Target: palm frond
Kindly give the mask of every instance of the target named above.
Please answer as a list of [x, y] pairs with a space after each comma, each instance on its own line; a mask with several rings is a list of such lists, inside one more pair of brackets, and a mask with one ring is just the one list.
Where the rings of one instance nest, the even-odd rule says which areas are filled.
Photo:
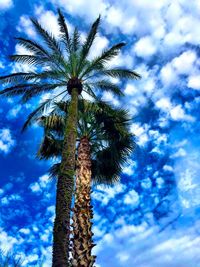
[[58, 19], [58, 23], [60, 27], [61, 37], [66, 46], [68, 52], [71, 53], [71, 43], [70, 39], [67, 25], [65, 21], [65, 19], [60, 9], [58, 9], [58, 13], [59, 15]]
[[97, 70], [102, 70], [104, 69], [104, 65], [110, 61], [112, 59], [119, 54], [119, 52], [124, 45], [125, 47], [125, 43], [123, 42], [121, 42], [111, 47], [110, 49], [103, 51], [101, 55], [97, 57], [93, 60], [91, 62], [88, 67], [86, 67], [81, 74], [81, 78], [82, 78], [87, 75], [89, 75], [92, 71]]
[[40, 45], [34, 41], [20, 37], [16, 38], [16, 39], [20, 45], [32, 52], [35, 54], [33, 55], [41, 56], [45, 56], [49, 57], [50, 56], [48, 52], [49, 51], [47, 51]]
[[102, 81], [98, 81], [91, 83], [88, 84], [94, 88], [99, 88], [103, 91], [109, 91], [118, 96], [122, 96], [124, 95], [119, 86], [118, 85], [113, 83], [108, 80], [100, 80]]
[[55, 140], [54, 136], [48, 133], [48, 134], [45, 135], [43, 140], [38, 151], [37, 156], [40, 159], [44, 159], [55, 158], [60, 156], [60, 153], [62, 149], [62, 140], [56, 139]]
[[100, 22], [100, 15], [95, 22], [94, 22], [88, 35], [80, 53], [80, 59], [79, 63], [78, 74], [80, 73], [80, 69], [81, 70], [85, 60], [88, 55], [88, 54], [93, 43], [97, 33]]
[[84, 83], [83, 86], [84, 89], [82, 90], [84, 91], [94, 99], [94, 100], [99, 101], [100, 99], [94, 92], [92, 88], [93, 87], [88, 84], [89, 83]]
[[49, 170], [49, 174], [51, 179], [56, 178], [59, 176], [60, 167], [60, 163], [57, 163], [53, 165]]
[[60, 65], [63, 65], [65, 68], [65, 61], [61, 51], [60, 49], [60, 52], [54, 52], [53, 54], [37, 43], [31, 40], [30, 40], [23, 38], [16, 38], [18, 41], [18, 43], [30, 51], [34, 53], [34, 56], [41, 57], [42, 57], [42, 60], [46, 62], [44, 63], [48, 63], [48, 66], [52, 66], [57, 68], [58, 69], [62, 69]]
[[50, 60], [45, 57], [32, 55], [11, 55], [10, 58], [11, 61], [22, 63], [26, 63], [30, 65], [37, 65], [35, 66], [41, 65], [46, 66], [49, 61]]
[[[3, 76], [0, 77], [0, 82], [5, 84], [6, 83], [18, 83], [30, 81], [34, 81], [34, 82], [46, 79], [51, 80], [55, 80], [65, 83], [63, 82], [67, 83], [67, 79], [69, 76], [68, 77], [66, 72], [65, 75], [62, 71], [56, 70], [47, 70], [40, 73], [30, 72], [26, 72], [28, 73], [22, 72], [14, 73], [9, 75]], [[64, 77], [66, 80], [66, 81], [62, 80]]]
[[49, 106], [50, 106], [53, 99], [48, 99], [43, 102], [43, 103], [39, 105], [39, 107], [34, 110], [34, 111], [30, 113], [27, 119], [22, 128], [22, 132], [26, 130], [31, 124], [35, 122], [38, 117], [41, 117], [42, 113], [46, 110], [47, 110]]
[[47, 116], [43, 116], [38, 120], [40, 125], [46, 130], [49, 131], [54, 131], [59, 135], [63, 135], [64, 128], [65, 122], [64, 116], [62, 116], [56, 113], [52, 112], [51, 114]]
[[26, 81], [30, 80], [31, 79], [37, 74], [33, 73], [17, 72], [19, 73], [14, 73], [9, 75], [3, 76], [0, 77], [0, 82], [3, 83], [15, 83], [21, 81], [21, 80]]
[[[58, 87], [66, 85], [63, 83], [52, 84], [48, 84], [40, 83], [42, 84], [37, 84], [32, 86], [31, 90], [29, 90], [25, 91], [23, 95], [21, 100], [23, 104], [24, 103], [28, 102], [32, 97], [42, 94], [43, 93], [45, 93], [51, 91], [57, 88]], [[64, 91], [63, 92], [64, 94]]]
[[13, 87], [6, 88], [1, 91], [0, 90], [0, 95], [7, 96], [5, 97], [16, 96], [22, 94], [23, 94], [34, 87], [36, 85], [34, 84], [18, 84], [20, 85], [11, 86]]
[[62, 52], [58, 43], [55, 38], [54, 38], [52, 34], [48, 33], [48, 31], [47, 31], [42, 27], [38, 21], [32, 18], [31, 20], [37, 32], [42, 38], [47, 45], [49, 49], [51, 49], [56, 55], [57, 53], [59, 57], [62, 57]]
[[115, 69], [111, 69], [103, 70], [101, 73], [101, 75], [104, 75], [109, 76], [115, 78], [123, 78], [134, 79], [138, 79], [142, 77], [137, 73], [137, 72], [126, 69], [121, 69], [117, 68]]
[[75, 27], [72, 38], [72, 49], [74, 53], [77, 52], [80, 47], [80, 34], [77, 27]]

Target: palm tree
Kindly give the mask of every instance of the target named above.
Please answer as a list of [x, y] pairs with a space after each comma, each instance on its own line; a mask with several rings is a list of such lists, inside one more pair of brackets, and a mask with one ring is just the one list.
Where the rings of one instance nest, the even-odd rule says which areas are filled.
[[74, 31], [70, 37], [68, 30], [63, 14], [58, 9], [58, 21], [60, 28], [60, 39], [58, 40], [44, 29], [37, 20], [31, 19], [34, 27], [39, 36], [39, 41], [34, 41], [22, 37], [16, 38], [20, 45], [27, 49], [29, 53], [22, 55], [13, 55], [9, 58], [15, 62], [25, 63], [35, 67], [36, 71], [19, 72], [0, 77], [1, 82], [4, 84], [9, 83], [8, 87], [3, 89], [0, 94], [8, 97], [21, 95], [22, 103], [25, 103], [34, 97], [47, 92], [52, 92], [51, 97], [38, 106], [29, 116], [23, 128], [24, 129], [33, 122], [36, 117], [47, 109], [56, 98], [60, 97], [63, 99], [70, 98], [69, 108], [65, 126], [59, 175], [57, 182], [56, 205], [56, 215], [54, 223], [53, 236], [53, 267], [64, 267], [68, 266], [70, 226], [70, 212], [74, 183], [75, 155], [75, 148], [77, 133], [77, 111], [78, 99], [83, 90], [96, 99], [98, 91], [109, 91], [118, 96], [124, 95], [119, 86], [110, 81], [110, 77], [136, 79], [141, 77], [134, 71], [121, 68], [109, 68], [108, 62], [117, 55], [125, 43], [119, 43], [104, 51], [98, 56], [93, 59], [89, 60], [88, 56], [95, 38], [97, 34], [100, 21], [100, 17], [94, 22], [89, 32], [85, 41], [81, 44], [79, 32], [76, 27]]
[[[85, 101], [79, 101], [78, 126], [78, 146], [76, 170], [76, 181], [75, 202], [73, 210], [73, 221], [72, 225], [73, 229], [72, 248], [72, 267], [92, 267], [96, 258], [92, 254], [92, 249], [94, 245], [92, 238], [92, 222], [93, 212], [91, 202], [91, 178], [97, 183], [105, 183], [110, 184], [117, 181], [123, 164], [134, 147], [133, 136], [128, 132], [129, 120], [127, 112], [121, 109], [114, 109], [110, 106], [102, 102], [96, 103], [92, 103]], [[51, 157], [59, 157], [61, 153], [65, 123], [64, 118], [68, 113], [69, 103], [57, 103], [55, 108], [51, 115], [40, 118], [40, 123], [44, 128], [44, 137], [38, 153], [40, 159], [47, 159]], [[52, 175], [57, 175], [59, 170], [59, 163], [52, 167], [51, 171]]]

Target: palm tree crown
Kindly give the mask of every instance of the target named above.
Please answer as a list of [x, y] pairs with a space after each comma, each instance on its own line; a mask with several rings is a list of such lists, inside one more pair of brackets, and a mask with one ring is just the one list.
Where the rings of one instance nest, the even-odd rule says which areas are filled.
[[111, 81], [109, 77], [135, 79], [140, 78], [140, 75], [131, 70], [120, 68], [108, 68], [109, 61], [116, 56], [125, 44], [124, 42], [119, 43], [104, 51], [98, 56], [90, 60], [88, 58], [92, 45], [97, 34], [100, 21], [100, 16], [93, 24], [89, 33], [85, 41], [81, 44], [79, 32], [76, 27], [71, 37], [68, 30], [63, 14], [58, 9], [58, 21], [60, 28], [60, 39], [58, 40], [44, 29], [37, 20], [31, 19], [35, 29], [43, 43], [20, 37], [16, 38], [20, 45], [27, 49], [28, 54], [20, 55], [13, 55], [9, 58], [15, 62], [26, 63], [37, 68], [37, 72], [30, 71], [26, 72], [20, 72], [0, 77], [0, 81], [5, 84], [13, 84], [0, 92], [1, 95], [8, 96], [13, 96], [22, 95], [22, 102], [25, 103], [33, 97], [46, 92], [54, 92], [54, 95], [49, 99], [43, 102], [34, 112], [30, 114], [24, 128], [32, 121], [38, 112], [42, 113], [55, 98], [60, 97], [64, 98], [72, 93], [72, 88], [77, 88], [79, 95], [83, 91], [96, 98], [97, 89], [104, 91], [109, 91], [119, 96], [123, 94], [119, 86]]
[[[92, 166], [92, 178], [95, 183], [100, 183], [111, 184], [119, 179], [120, 174], [122, 170], [123, 165], [134, 148], [135, 144], [133, 139], [133, 135], [129, 132], [129, 128], [130, 118], [127, 111], [120, 108], [114, 109], [107, 103], [101, 101], [93, 103], [83, 100], [79, 100], [78, 109], [79, 110], [78, 117], [78, 132], [77, 143], [84, 137], [87, 137], [90, 143]], [[39, 123], [44, 129], [44, 136], [38, 152], [38, 157], [41, 159], [60, 158], [62, 149], [63, 138], [65, 126], [65, 117], [67, 114], [69, 103], [67, 102], [56, 102], [53, 110], [50, 115], [39, 117]], [[55, 163], [51, 168], [50, 172], [52, 176], [57, 176], [59, 171], [59, 163]]]

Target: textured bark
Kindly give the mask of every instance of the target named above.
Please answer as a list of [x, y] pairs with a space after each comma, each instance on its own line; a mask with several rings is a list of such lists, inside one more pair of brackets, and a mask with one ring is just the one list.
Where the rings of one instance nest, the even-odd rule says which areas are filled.
[[59, 172], [57, 184], [56, 207], [56, 215], [54, 223], [53, 236], [53, 254], [52, 267], [69, 267], [69, 256], [70, 234], [70, 215], [72, 196], [74, 188], [74, 181], [75, 159], [76, 140], [77, 134], [77, 126], [78, 90], [73, 88], [71, 96], [71, 102], [69, 106], [68, 114], [66, 124], [63, 147], [61, 165]]
[[75, 202], [73, 210], [73, 221], [72, 226], [73, 230], [72, 245], [72, 260], [71, 262], [73, 267], [92, 267], [95, 261], [95, 256], [92, 256], [92, 248], [95, 246], [92, 240], [93, 233], [92, 232], [92, 221], [93, 215], [91, 201], [91, 167], [90, 150], [90, 146], [89, 141], [87, 137], [83, 137], [80, 142], [78, 150], [77, 168], [76, 177], [76, 185]]

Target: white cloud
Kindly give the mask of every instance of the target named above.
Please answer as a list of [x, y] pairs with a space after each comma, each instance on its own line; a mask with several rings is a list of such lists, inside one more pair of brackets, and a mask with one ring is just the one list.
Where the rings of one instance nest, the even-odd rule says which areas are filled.
[[94, 0], [90, 2], [90, 4], [89, 5], [87, 0], [72, 1], [64, 0], [51, 0], [52, 3], [59, 6], [66, 10], [69, 14], [73, 14], [75, 16], [84, 16], [86, 20], [90, 22], [94, 20], [98, 17], [98, 15], [103, 13], [109, 5], [105, 2], [101, 0]]
[[9, 129], [3, 128], [4, 129], [0, 129], [0, 151], [4, 152], [5, 153], [9, 153], [13, 146], [14, 146], [15, 142], [13, 138], [12, 137], [11, 133]]
[[9, 110], [7, 116], [5, 116], [9, 119], [11, 119], [16, 118], [21, 109], [21, 105], [17, 105], [13, 107], [13, 108]]
[[39, 255], [33, 254], [26, 256], [26, 258], [23, 262], [23, 265], [33, 262], [38, 260], [39, 257], [37, 256]]
[[166, 165], [164, 165], [163, 168], [163, 170], [173, 172], [173, 170], [172, 166]]
[[98, 242], [97, 249], [98, 253], [97, 262], [106, 266], [106, 259], [110, 258], [109, 264], [112, 266], [121, 267], [125, 266], [150, 267], [154, 266], [157, 267], [180, 266], [198, 266], [199, 258], [198, 248], [200, 244], [200, 239], [198, 235], [199, 222], [194, 223], [191, 227], [187, 229], [182, 225], [180, 219], [179, 227], [174, 226], [175, 230], [170, 224], [167, 228], [160, 232], [159, 233], [160, 227], [154, 225], [152, 228], [148, 228], [146, 223], [137, 226], [125, 224], [120, 228], [111, 230], [110, 232], [112, 243], [106, 243], [103, 238]]
[[4, 228], [0, 228], [0, 247], [5, 251], [10, 251], [8, 250], [12, 249], [13, 245], [17, 243], [17, 239], [15, 237], [11, 236], [8, 235], [3, 229]]
[[20, 19], [19, 23], [17, 27], [17, 30], [20, 32], [25, 33], [30, 37], [35, 37], [36, 35], [36, 33], [33, 27], [33, 25], [31, 21], [28, 16], [24, 15], [20, 17]]
[[135, 162], [132, 160], [128, 160], [128, 162], [124, 165], [123, 169], [123, 173], [128, 175], [131, 176], [134, 172], [134, 170], [136, 166], [136, 162]]
[[178, 106], [173, 107], [170, 111], [171, 118], [176, 121], [180, 120], [191, 121], [191, 122], [195, 120], [194, 119], [192, 116], [185, 114], [185, 112], [183, 108], [182, 109], [181, 105], [176, 105]]
[[109, 43], [108, 39], [106, 37], [102, 36], [96, 36], [96, 37], [93, 44], [88, 57], [90, 59], [92, 59], [97, 56], [100, 55], [103, 50], [106, 49]]
[[138, 145], [143, 146], [147, 143], [148, 139], [149, 141], [148, 134], [149, 126], [146, 124], [145, 123], [142, 127], [141, 125], [137, 123], [133, 123], [130, 128], [131, 133], [135, 135], [137, 138], [136, 142], [137, 140]]
[[121, 31], [125, 34], [128, 34], [133, 33], [136, 28], [138, 24], [138, 20], [137, 20], [136, 16], [128, 17], [126, 15], [121, 8], [122, 7], [111, 6], [108, 10], [110, 11], [106, 12], [105, 18], [106, 24], [107, 25], [114, 27], [119, 27]]
[[169, 111], [167, 110], [171, 109], [172, 105], [170, 99], [168, 98], [164, 98], [164, 97], [160, 99], [155, 103], [156, 107], [157, 107], [162, 110], [165, 111]]
[[200, 75], [193, 75], [189, 76], [188, 80], [188, 84], [187, 84], [189, 88], [195, 89], [196, 90], [200, 90]]
[[42, 193], [45, 188], [46, 188], [48, 183], [49, 183], [49, 176], [46, 174], [44, 175], [40, 177], [39, 176], [39, 181], [34, 183], [30, 184], [29, 188], [30, 188], [32, 192], [37, 193]]
[[126, 252], [119, 252], [116, 256], [120, 261], [121, 262], [126, 262], [130, 257], [130, 255]]
[[48, 32], [52, 34], [56, 37], [58, 38], [59, 34], [59, 26], [57, 20], [57, 15], [53, 12], [50, 10], [43, 10], [45, 9], [41, 6], [37, 6], [35, 9], [35, 13], [37, 16], [39, 21], [43, 28], [47, 30]]
[[152, 185], [152, 182], [150, 178], [146, 178], [142, 180], [141, 185], [142, 187], [146, 189], [150, 189]]
[[107, 205], [109, 201], [113, 198], [118, 194], [123, 192], [125, 190], [126, 186], [119, 183], [114, 186], [110, 187], [112, 186], [107, 187], [109, 186], [100, 185], [102, 186], [97, 186], [97, 190], [95, 190], [92, 194], [93, 198], [98, 201], [100, 201], [102, 205]]
[[193, 68], [194, 68], [194, 64], [197, 58], [196, 55], [196, 53], [192, 51], [187, 51], [181, 54], [181, 55], [177, 57], [172, 60], [172, 64], [178, 74], [190, 74]]
[[31, 188], [32, 192], [41, 192], [41, 189], [38, 183], [36, 183], [38, 182], [34, 183], [30, 185], [30, 190]]
[[135, 44], [134, 49], [134, 51], [138, 57], [139, 56], [145, 58], [151, 56], [156, 53], [156, 51], [157, 49], [155, 45], [155, 41], [149, 36], [146, 36], [142, 38]]
[[172, 120], [177, 121], [181, 120], [193, 122], [196, 119], [190, 115], [188, 115], [186, 114], [184, 109], [180, 104], [175, 106], [176, 105], [173, 105], [168, 97], [164, 97], [160, 99], [155, 103], [155, 104], [157, 108], [158, 108], [164, 112], [166, 113], [167, 118], [171, 118]]
[[120, 104], [118, 99], [110, 92], [106, 92], [108, 91], [104, 92], [103, 91], [102, 100], [103, 100], [107, 102], [109, 102], [113, 104], [115, 106], [119, 106], [119, 104]]
[[3, 62], [0, 61], [0, 69], [2, 69], [6, 66], [4, 66]]
[[2, 198], [1, 203], [4, 205], [9, 205], [11, 201], [15, 201], [14, 202], [18, 201], [22, 201], [22, 197], [20, 195], [16, 194], [13, 194], [6, 196]]
[[120, 52], [119, 54], [109, 61], [108, 66], [109, 68], [120, 67], [133, 68], [134, 62], [134, 58], [131, 54], [126, 52], [127, 53], [124, 53]]
[[108, 23], [114, 26], [120, 26], [120, 25], [124, 20], [123, 14], [121, 10], [122, 9], [116, 8], [118, 7], [111, 6], [109, 10], [109, 17], [108, 15], [106, 19]]
[[138, 90], [134, 84], [132, 84], [128, 83], [126, 86], [125, 91], [124, 89], [124, 93], [127, 95], [131, 95], [129, 96], [134, 95], [138, 92]]
[[26, 228], [22, 228], [18, 231], [21, 233], [25, 234], [26, 235], [30, 234], [30, 229]]
[[125, 204], [130, 205], [135, 207], [138, 206], [139, 202], [139, 197], [138, 193], [134, 190], [130, 190], [125, 196], [124, 201]]
[[161, 68], [160, 74], [161, 80], [164, 86], [168, 86], [172, 84], [176, 81], [177, 81], [177, 77], [176, 73], [174, 69], [170, 63], [167, 63], [166, 65]]
[[0, 10], [5, 10], [10, 8], [14, 5], [13, 4], [12, 0], [0, 0]]
[[178, 152], [182, 152], [183, 156], [179, 156], [179, 155], [174, 159], [176, 159], [174, 169], [175, 169], [174, 173], [177, 181], [177, 186], [181, 203], [183, 208], [186, 209], [190, 209], [191, 212], [194, 209], [199, 207], [200, 203], [200, 194], [199, 179], [200, 167], [199, 163], [200, 157], [198, 152], [197, 151], [196, 147], [191, 147], [191, 144], [190, 147], [189, 151], [185, 149], [179, 148]]
[[186, 152], [183, 148], [179, 148], [177, 152], [176, 152], [170, 157], [174, 158], [177, 158], [186, 156]]

